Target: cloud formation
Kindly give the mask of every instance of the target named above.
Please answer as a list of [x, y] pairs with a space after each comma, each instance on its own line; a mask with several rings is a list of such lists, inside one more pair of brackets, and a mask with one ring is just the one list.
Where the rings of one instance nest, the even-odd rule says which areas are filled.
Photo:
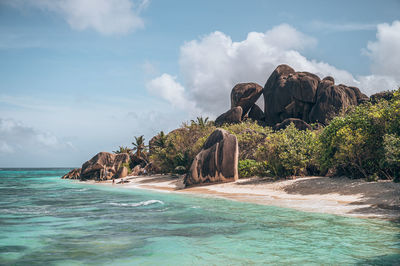
[[37, 149], [38, 154], [42, 149], [49, 150], [56, 150], [62, 148], [68, 147], [73, 148], [72, 143], [61, 143], [56, 136], [48, 132], [43, 132], [36, 129], [32, 127], [27, 126], [15, 120], [11, 119], [6, 119], [0, 118], [0, 155], [5, 154], [24, 151]]
[[[207, 115], [215, 117], [228, 109], [230, 105], [229, 97], [232, 87], [236, 84], [242, 82], [256, 82], [263, 86], [274, 69], [281, 64], [288, 64], [298, 71], [308, 71], [316, 74], [322, 78], [329, 75], [334, 77], [337, 84], [341, 83], [356, 86], [366, 93], [370, 94], [380, 90], [396, 88], [400, 82], [400, 78], [397, 73], [400, 60], [386, 61], [392, 65], [382, 65], [374, 68], [371, 75], [365, 76], [354, 76], [346, 70], [342, 70], [324, 62], [308, 59], [300, 53], [316, 44], [316, 40], [300, 32], [288, 24], [281, 24], [264, 33], [250, 32], [245, 40], [236, 43], [227, 35], [218, 31], [202, 37], [198, 40], [194, 40], [187, 42], [181, 47], [179, 60], [181, 85], [174, 79], [174, 83], [164, 81], [170, 74], [165, 74], [151, 81], [153, 93], [158, 94], [170, 102], [168, 91], [173, 91], [179, 88], [179, 99], [188, 106], [192, 104], [191, 108], [198, 108], [202, 115]], [[391, 52], [400, 54], [397, 50], [400, 46], [393, 47], [397, 42], [400, 32], [397, 28], [397, 22], [390, 26], [378, 25], [377, 43], [369, 43], [370, 56], [377, 62]], [[389, 48], [389, 50], [382, 52], [381, 49]], [[396, 70], [388, 70], [392, 67], [396, 67]]]
[[129, 0], [16, 0], [12, 1], [8, 0], [12, 6], [18, 7], [25, 6], [30, 6], [57, 13], [61, 15], [73, 29], [80, 30], [92, 29], [102, 34], [108, 35], [117, 34], [125, 34], [144, 27], [144, 22], [140, 15], [140, 14], [149, 4], [149, 0], [142, 0], [136, 3], [136, 4]]

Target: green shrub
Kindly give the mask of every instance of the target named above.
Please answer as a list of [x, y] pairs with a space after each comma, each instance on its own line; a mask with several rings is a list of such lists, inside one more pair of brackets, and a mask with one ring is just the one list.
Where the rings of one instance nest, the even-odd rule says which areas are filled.
[[272, 129], [268, 127], [262, 127], [255, 122], [248, 120], [239, 124], [224, 125], [223, 128], [229, 132], [229, 133], [233, 134], [237, 137], [239, 149], [239, 160], [255, 159], [255, 153], [257, 150], [259, 144], [264, 142], [265, 137], [272, 133]]
[[244, 178], [256, 176], [266, 176], [270, 173], [265, 162], [258, 162], [254, 160], [248, 159], [244, 159], [246, 160], [239, 160], [238, 167], [239, 176], [240, 178]]
[[344, 116], [334, 118], [328, 126], [323, 131], [319, 139], [319, 160], [322, 170], [332, 169], [336, 169], [337, 173], [356, 178], [375, 179], [376, 175], [380, 178], [390, 179], [398, 177], [399, 165], [395, 163], [395, 159], [398, 154], [394, 147], [398, 144], [397, 139], [400, 134], [400, 98], [399, 91], [395, 91], [390, 101], [381, 98], [376, 104], [368, 103], [356, 107]]
[[256, 154], [257, 161], [262, 161], [266, 163], [268, 169], [273, 176], [284, 177], [294, 175], [303, 175], [307, 174], [307, 169], [315, 168], [315, 160], [314, 155], [315, 153], [316, 133], [307, 130], [303, 131], [296, 129], [293, 123], [286, 128], [270, 134], [265, 138], [264, 143], [259, 145]]

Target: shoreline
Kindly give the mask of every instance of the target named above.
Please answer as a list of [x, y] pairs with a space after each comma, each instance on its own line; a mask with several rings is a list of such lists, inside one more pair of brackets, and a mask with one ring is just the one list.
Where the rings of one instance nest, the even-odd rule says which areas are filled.
[[288, 208], [306, 212], [322, 213], [361, 218], [374, 218], [388, 220], [400, 220], [400, 184], [389, 181], [369, 182], [362, 180], [355, 180], [344, 177], [339, 178], [319, 177], [305, 177], [289, 180], [273, 181], [269, 178], [260, 178], [256, 177], [239, 180], [235, 182], [214, 184], [184, 188], [181, 179], [168, 175], [154, 175], [152, 176], [130, 176], [123, 178], [130, 183], [118, 184], [119, 178], [114, 185], [111, 180], [99, 182], [92, 181], [81, 181], [87, 184], [97, 184], [132, 189], [143, 189], [161, 192], [167, 192], [189, 194], [200, 196], [224, 198], [230, 200], [245, 202], [264, 205]]

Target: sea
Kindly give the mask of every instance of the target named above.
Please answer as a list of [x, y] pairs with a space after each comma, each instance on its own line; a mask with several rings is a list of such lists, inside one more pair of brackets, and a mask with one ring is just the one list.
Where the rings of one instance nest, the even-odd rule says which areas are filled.
[[400, 223], [374, 219], [359, 219], [326, 214], [302, 212], [290, 209], [239, 202], [217, 198], [122, 188], [118, 185], [110, 186], [86, 184], [71, 180], [61, 180], [61, 176], [71, 169], [0, 169], [0, 265], [188, 265], [379, 265], [400, 265]]

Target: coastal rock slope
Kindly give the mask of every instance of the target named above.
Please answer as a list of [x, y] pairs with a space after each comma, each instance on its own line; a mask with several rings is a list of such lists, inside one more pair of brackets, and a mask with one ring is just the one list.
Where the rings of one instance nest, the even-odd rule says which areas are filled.
[[88, 180], [105, 180], [113, 178], [119, 178], [127, 176], [128, 170], [124, 165], [129, 163], [130, 159], [128, 154], [126, 153], [115, 154], [106, 152], [100, 152], [91, 159], [83, 164], [82, 168], [74, 169], [62, 177], [64, 179], [78, 179], [83, 181]]
[[204, 144], [201, 151], [195, 158], [188, 173], [183, 180], [186, 187], [197, 184], [212, 183], [235, 181], [238, 179], [238, 154], [239, 156], [238, 142], [235, 136], [222, 129], [216, 129], [208, 138]]

